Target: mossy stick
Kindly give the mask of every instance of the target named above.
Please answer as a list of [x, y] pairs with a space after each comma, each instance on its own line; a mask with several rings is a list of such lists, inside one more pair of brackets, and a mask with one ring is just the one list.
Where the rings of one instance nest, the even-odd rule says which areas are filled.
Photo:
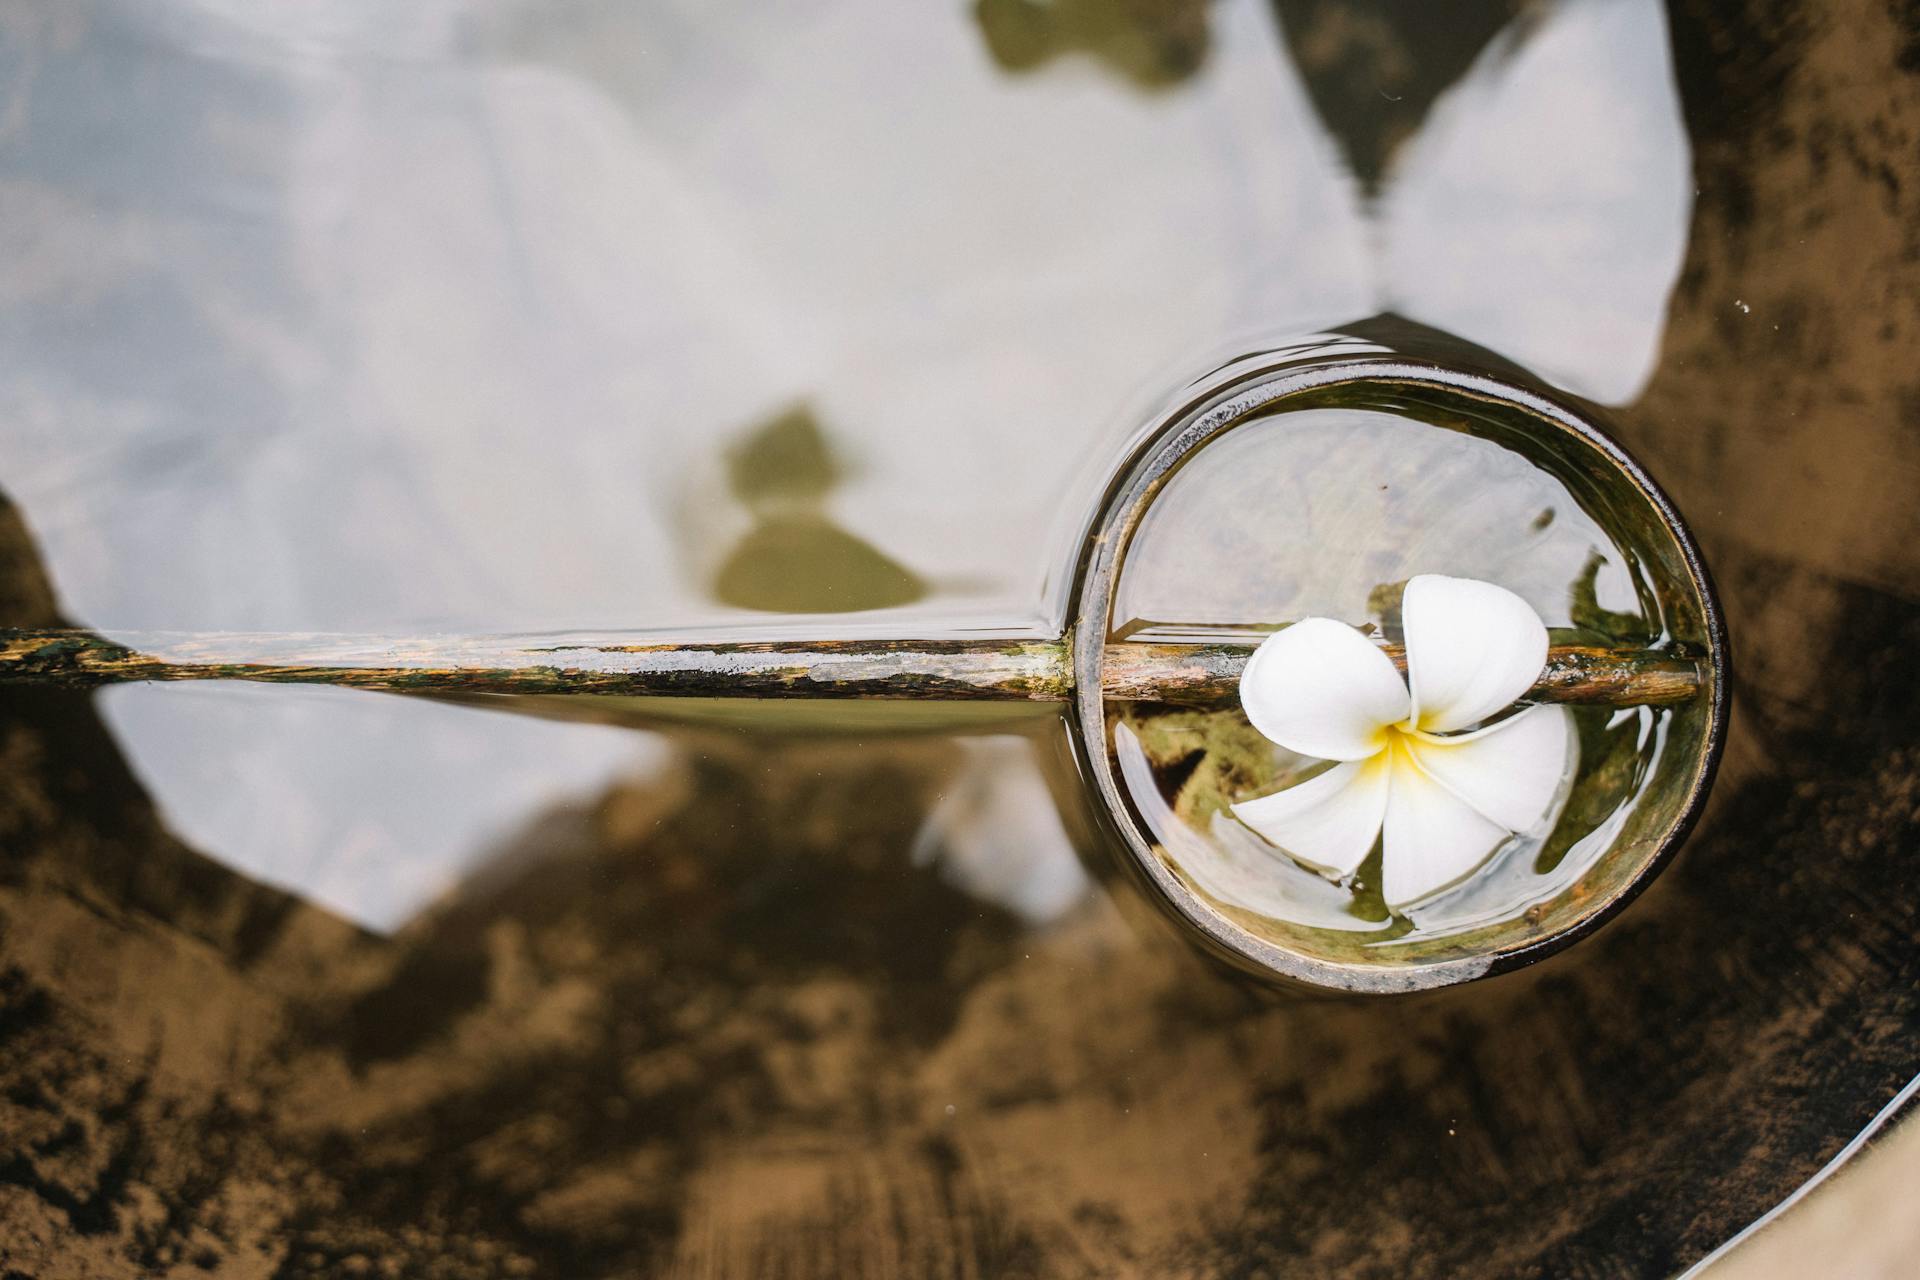
[[[635, 644], [605, 639], [566, 639], [154, 633], [110, 639], [85, 630], [0, 630], [0, 682], [87, 686], [140, 681], [230, 680], [327, 685], [404, 692], [531, 694], [600, 694], [655, 697], [1065, 701], [1072, 695], [1072, 667], [1067, 642], [995, 639]], [[1527, 700], [1590, 705], [1660, 705], [1684, 701], [1699, 692], [1702, 675], [1693, 660], [1655, 650], [1556, 645]], [[1106, 647], [1102, 685], [1115, 700], [1195, 706], [1232, 705], [1251, 644], [1176, 644], [1121, 641]], [[1404, 668], [1403, 650], [1382, 646]]]

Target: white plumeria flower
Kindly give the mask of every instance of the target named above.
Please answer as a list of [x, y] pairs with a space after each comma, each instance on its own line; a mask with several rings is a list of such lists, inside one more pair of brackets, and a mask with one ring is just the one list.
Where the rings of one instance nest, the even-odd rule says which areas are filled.
[[1350, 876], [1383, 838], [1382, 893], [1396, 911], [1452, 886], [1478, 868], [1513, 833], [1541, 829], [1554, 814], [1577, 748], [1570, 715], [1560, 706], [1536, 706], [1489, 724], [1481, 723], [1509, 707], [1540, 677], [1549, 641], [1538, 614], [1515, 593], [1483, 581], [1424, 574], [1407, 583], [1402, 610], [1407, 662], [1405, 682], [1383, 651], [1357, 629], [1326, 617], [1303, 620], [1269, 637], [1250, 658], [1239, 685], [1244, 712], [1256, 730], [1292, 752], [1339, 762], [1332, 768], [1283, 791], [1232, 806], [1238, 819], [1298, 861], [1336, 879]]

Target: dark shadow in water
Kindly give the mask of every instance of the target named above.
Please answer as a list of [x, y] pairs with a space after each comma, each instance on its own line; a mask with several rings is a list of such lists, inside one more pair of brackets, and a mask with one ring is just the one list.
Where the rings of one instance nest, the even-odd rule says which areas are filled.
[[1035, 70], [1068, 53], [1088, 54], [1141, 90], [1161, 90], [1185, 81], [1202, 67], [1209, 49], [1208, 0], [976, 0], [972, 11], [989, 51], [1000, 68], [1013, 73]]
[[[1416, 132], [1436, 98], [1459, 79], [1499, 34], [1516, 49], [1532, 29], [1529, 0], [1469, 0], [1441, 5], [1408, 4], [1393, 0], [1271, 0], [1286, 46], [1319, 115], [1368, 193], [1379, 193], [1397, 147]], [[972, 11], [989, 52], [1001, 68], [1014, 74], [1036, 70], [1069, 53], [1092, 56], [1140, 90], [1163, 90], [1188, 80], [1203, 67], [1210, 48], [1209, 0], [976, 0]]]
[[[1316, 109], [1368, 192], [1378, 194], [1397, 148], [1416, 132], [1436, 98], [1465, 74], [1474, 61], [1502, 30], [1531, 8], [1527, 0], [1464, 0], [1443, 4], [1409, 4], [1394, 0], [1272, 0], [1286, 43]], [[1516, 47], [1529, 28], [1523, 20], [1502, 36]]]
[[848, 612], [901, 606], [924, 598], [929, 588], [920, 577], [861, 538], [838, 527], [822, 509], [825, 501], [844, 473], [810, 408], [801, 404], [758, 427], [728, 454], [731, 489], [753, 514], [756, 526], [736, 545], [714, 577], [713, 594], [721, 602], [743, 608], [782, 613]]

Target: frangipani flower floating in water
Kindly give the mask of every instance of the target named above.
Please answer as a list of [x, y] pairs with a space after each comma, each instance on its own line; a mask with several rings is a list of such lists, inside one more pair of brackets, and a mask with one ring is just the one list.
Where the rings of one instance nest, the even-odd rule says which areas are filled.
[[1350, 877], [1383, 839], [1382, 889], [1388, 906], [1396, 911], [1454, 885], [1482, 865], [1511, 834], [1543, 828], [1558, 811], [1562, 785], [1577, 749], [1570, 716], [1562, 706], [1535, 706], [1497, 720], [1542, 674], [1548, 647], [1547, 629], [1535, 611], [1515, 593], [1487, 582], [1425, 574], [1408, 582], [1401, 607], [1408, 669], [1404, 682], [1388, 656], [1359, 630], [1328, 618], [1309, 618], [1272, 635], [1250, 657], [1239, 684], [1244, 713], [1259, 732], [1290, 751], [1337, 762], [1332, 768], [1284, 790], [1232, 806], [1237, 818], [1307, 867], [1337, 878]]

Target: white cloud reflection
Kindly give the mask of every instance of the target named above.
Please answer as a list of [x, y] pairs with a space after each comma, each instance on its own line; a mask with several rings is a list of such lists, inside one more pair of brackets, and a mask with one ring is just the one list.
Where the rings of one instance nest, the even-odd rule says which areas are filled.
[[[1651, 0], [1566, 0], [1512, 57], [1494, 50], [1437, 106], [1374, 215], [1316, 119], [1262, 0], [1219, 0], [1208, 63], [1178, 89], [1141, 96], [1084, 61], [1009, 79], [993, 67], [962, 5], [919, 7], [868, 0], [738, 10], [594, 0], [545, 6], [451, 0], [406, 9], [360, 0], [263, 8], [233, 0], [101, 0], [71, 42], [0, 49], [0, 73], [32, 67], [0, 168], [12, 255], [0, 268], [0, 481], [27, 514], [70, 616], [96, 628], [235, 630], [608, 629], [739, 622], [707, 597], [711, 520], [676, 517], [676, 505], [740, 430], [803, 401], [856, 468], [830, 515], [944, 590], [882, 622], [899, 633], [1057, 625], [1066, 563], [1098, 477], [1136, 410], [1238, 334], [1312, 330], [1392, 306], [1509, 354], [1602, 399], [1630, 398], [1645, 380], [1686, 229], [1686, 157], [1659, 6]], [[174, 821], [214, 857], [316, 894], [364, 922], [393, 923], [481, 854], [484, 832], [634, 762], [632, 736], [495, 721], [403, 699], [148, 689], [106, 699], [115, 733]], [[381, 875], [350, 858], [349, 830], [380, 831]], [[275, 813], [321, 814], [291, 841]]]
[[346, 690], [216, 683], [165, 687], [140, 684], [110, 688], [100, 695], [100, 711], [173, 832], [188, 843], [267, 883], [285, 887], [370, 929], [390, 931], [457, 884], [465, 869], [519, 835], [527, 822], [560, 803], [592, 800], [612, 784], [656, 774], [666, 763], [669, 749], [659, 739], [606, 726], [558, 723], [440, 703], [362, 695]]
[[1091, 886], [1043, 776], [1032, 739], [993, 734], [962, 743], [964, 761], [918, 833], [912, 853], [914, 864], [935, 866], [947, 881], [978, 899], [1000, 904], [1030, 924], [1040, 925], [1063, 915], [1084, 897]]
[[1671, 291], [1683, 261], [1693, 196], [1690, 150], [1682, 121], [1663, 8], [1657, 0], [1569, 0], [1546, 8], [1524, 41], [1497, 37], [1463, 80], [1442, 96], [1393, 169], [1381, 207], [1385, 244], [1380, 281], [1384, 306], [1479, 342], [1578, 393], [1614, 405], [1636, 399], [1653, 373]]

